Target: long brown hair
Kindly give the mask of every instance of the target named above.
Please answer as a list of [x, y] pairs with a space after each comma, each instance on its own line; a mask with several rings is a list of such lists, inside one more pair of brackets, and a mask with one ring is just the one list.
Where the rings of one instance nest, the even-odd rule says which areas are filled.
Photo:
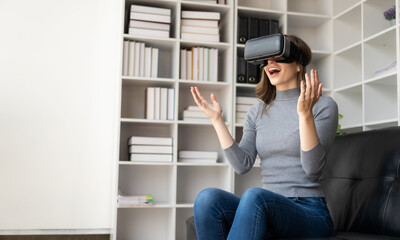
[[[262, 67], [260, 81], [257, 85], [255, 91], [258, 98], [264, 102], [264, 107], [263, 112], [267, 114], [267, 113], [272, 101], [276, 98], [276, 86], [272, 85], [268, 77], [263, 68]], [[299, 89], [301, 80], [305, 80], [306, 67], [311, 61], [312, 55], [310, 47], [301, 39], [293, 35], [285, 35], [290, 42], [294, 43], [298, 50], [301, 55], [302, 55], [303, 65], [296, 61], [300, 66], [300, 70], [297, 75], [297, 86]]]

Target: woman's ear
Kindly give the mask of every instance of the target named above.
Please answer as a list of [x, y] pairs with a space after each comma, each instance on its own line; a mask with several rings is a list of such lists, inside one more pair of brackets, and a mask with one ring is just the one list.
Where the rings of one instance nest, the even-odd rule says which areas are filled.
[[297, 64], [297, 72], [300, 72], [300, 66], [301, 65]]

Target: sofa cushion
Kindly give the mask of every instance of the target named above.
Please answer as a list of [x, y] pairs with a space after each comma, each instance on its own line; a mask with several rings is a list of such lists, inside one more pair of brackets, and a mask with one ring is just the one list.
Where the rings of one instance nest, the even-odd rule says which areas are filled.
[[337, 136], [333, 145], [327, 157], [327, 161], [324, 168], [322, 176], [322, 185], [325, 191], [326, 195], [327, 204], [334, 222], [335, 228], [335, 232], [359, 232], [390, 235], [400, 237], [400, 185], [399, 181], [400, 155], [400, 127], [393, 127], [384, 129], [363, 132], [339, 136]]

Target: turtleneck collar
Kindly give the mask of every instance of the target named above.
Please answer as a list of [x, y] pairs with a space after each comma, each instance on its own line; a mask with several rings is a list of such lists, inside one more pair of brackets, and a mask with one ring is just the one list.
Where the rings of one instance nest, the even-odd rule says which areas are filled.
[[291, 89], [284, 90], [282, 91], [276, 90], [276, 95], [275, 100], [280, 100], [297, 99], [300, 95], [300, 89], [298, 88], [293, 88]]

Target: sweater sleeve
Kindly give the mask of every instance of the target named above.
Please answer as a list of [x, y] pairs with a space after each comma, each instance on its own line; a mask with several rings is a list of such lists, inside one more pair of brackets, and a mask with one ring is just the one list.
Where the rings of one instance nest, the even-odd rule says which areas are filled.
[[315, 104], [313, 111], [314, 113], [314, 120], [319, 141], [316, 146], [311, 149], [307, 151], [303, 151], [300, 147], [301, 155], [301, 163], [304, 170], [308, 176], [315, 178], [319, 177], [324, 166], [326, 161], [326, 157], [333, 143], [335, 138], [338, 125], [338, 108], [336, 102], [330, 97], [320, 98], [320, 101], [323, 100], [317, 108]]
[[259, 104], [256, 104], [247, 112], [243, 128], [243, 135], [239, 145], [235, 141], [230, 147], [223, 149], [225, 155], [230, 163], [234, 169], [238, 174], [243, 174], [249, 171], [253, 167], [256, 157], [257, 153], [256, 146], [256, 120], [258, 109]]

